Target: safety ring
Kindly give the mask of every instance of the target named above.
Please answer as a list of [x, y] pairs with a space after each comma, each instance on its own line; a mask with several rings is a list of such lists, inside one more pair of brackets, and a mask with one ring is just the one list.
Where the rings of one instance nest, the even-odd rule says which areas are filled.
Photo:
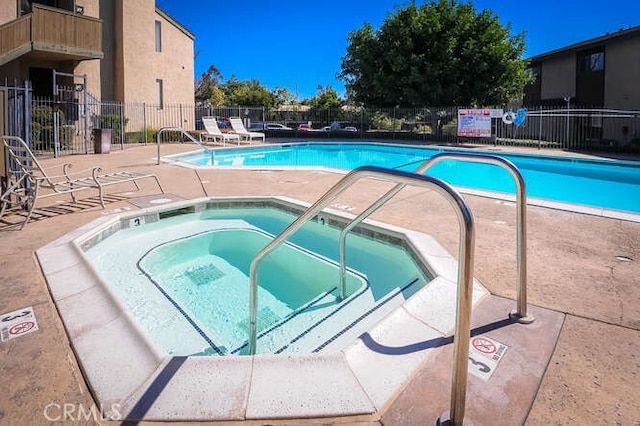
[[503, 123], [508, 124], [513, 124], [513, 123], [515, 119], [516, 115], [514, 112], [510, 111], [507, 111], [502, 117], [502, 119]]

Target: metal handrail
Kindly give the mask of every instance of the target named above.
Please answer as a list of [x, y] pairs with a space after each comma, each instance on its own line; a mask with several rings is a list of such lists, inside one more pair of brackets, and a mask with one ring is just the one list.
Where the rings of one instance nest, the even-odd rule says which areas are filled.
[[470, 326], [471, 316], [475, 231], [472, 212], [462, 197], [453, 187], [439, 179], [429, 176], [371, 166], [364, 166], [351, 171], [329, 190], [256, 255], [250, 266], [250, 307], [249, 352], [252, 356], [256, 353], [257, 330], [257, 270], [259, 262], [305, 223], [317, 214], [340, 194], [357, 181], [363, 178], [373, 178], [395, 182], [404, 186], [409, 185], [426, 187], [434, 190], [447, 199], [454, 209], [458, 218], [460, 229], [458, 276], [457, 309], [454, 342], [454, 367], [452, 377], [452, 391], [450, 415], [455, 424], [461, 424], [464, 417], [468, 367], [468, 352], [470, 337]]
[[199, 146], [205, 151], [211, 151], [208, 147], [200, 142], [182, 128], [178, 127], [166, 126], [168, 127], [162, 127], [158, 132], [156, 136], [157, 146], [157, 165], [159, 165], [161, 156], [160, 151], [160, 137], [163, 132], [168, 131], [180, 131], [183, 135], [188, 137], [191, 141]]
[[516, 226], [517, 230], [516, 241], [517, 272], [518, 276], [517, 287], [517, 299], [516, 310], [510, 313], [510, 317], [522, 324], [529, 324], [534, 321], [534, 317], [527, 313], [527, 249], [526, 186], [524, 178], [517, 167], [510, 161], [506, 159], [495, 155], [471, 153], [451, 153], [443, 152], [430, 157], [414, 172], [419, 173], [423, 173], [438, 162], [448, 159], [458, 159], [463, 161], [490, 164], [499, 166], [506, 170], [513, 177], [516, 188]]
[[[533, 316], [527, 314], [527, 297], [526, 293], [527, 281], [526, 227], [526, 190], [524, 178], [513, 163], [501, 157], [487, 154], [465, 153], [451, 153], [443, 152], [435, 155], [426, 160], [413, 172], [421, 174], [438, 162], [448, 159], [456, 159], [471, 162], [490, 164], [501, 166], [509, 172], [514, 179], [516, 186], [517, 212], [517, 266], [518, 274], [517, 297], [517, 309], [509, 315], [520, 323], [528, 324], [534, 321]], [[369, 216], [406, 186], [402, 184], [398, 184], [386, 193], [353, 220], [342, 230], [339, 241], [340, 253], [340, 298], [346, 298], [346, 236], [351, 230]]]

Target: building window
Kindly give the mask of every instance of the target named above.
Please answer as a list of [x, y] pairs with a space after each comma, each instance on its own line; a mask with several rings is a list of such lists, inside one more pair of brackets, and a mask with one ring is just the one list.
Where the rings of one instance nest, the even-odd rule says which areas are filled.
[[604, 52], [598, 52], [590, 55], [590, 71], [600, 71], [604, 69]]
[[163, 80], [159, 79], [156, 79], [157, 92], [158, 98], [158, 109], [163, 109], [164, 104], [163, 101]]
[[599, 72], [604, 70], [605, 66], [605, 56], [604, 51], [593, 51], [579, 54], [578, 59], [578, 71], [581, 73]]
[[155, 23], [155, 51], [157, 52], [161, 52], [162, 50], [162, 30], [161, 21], [156, 20]]

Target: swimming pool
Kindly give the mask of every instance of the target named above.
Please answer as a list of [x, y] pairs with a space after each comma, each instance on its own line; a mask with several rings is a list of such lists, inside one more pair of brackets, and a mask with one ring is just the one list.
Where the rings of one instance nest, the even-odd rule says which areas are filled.
[[[516, 165], [525, 179], [528, 197], [612, 210], [640, 213], [640, 163], [628, 161], [600, 160], [499, 153], [501, 157], [508, 159]], [[269, 167], [325, 167], [350, 170], [366, 164], [409, 171], [415, 170], [423, 161], [440, 152], [471, 152], [439, 147], [420, 147], [379, 143], [362, 143], [342, 142], [328, 143], [314, 142], [310, 143], [298, 143], [227, 149], [219, 149], [175, 156], [171, 159], [197, 166]], [[456, 186], [500, 193], [515, 193], [515, 187], [512, 179], [505, 170], [493, 165], [447, 160], [433, 166], [427, 173]], [[483, 151], [492, 154], [496, 152]]]

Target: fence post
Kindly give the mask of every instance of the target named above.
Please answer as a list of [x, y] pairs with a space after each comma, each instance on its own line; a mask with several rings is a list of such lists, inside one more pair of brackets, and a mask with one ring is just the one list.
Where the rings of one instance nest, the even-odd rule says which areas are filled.
[[59, 143], [59, 134], [58, 136], [59, 128], [59, 114], [58, 105], [54, 103], [53, 124], [54, 147], [54, 158], [58, 158], [60, 154], [59, 152], [60, 148]]
[[[33, 142], [31, 139], [32, 104], [31, 93], [30, 81], [25, 80], [24, 85], [24, 123], [25, 141], [29, 147], [33, 147]], [[17, 96], [17, 90], [16, 93]]]
[[564, 99], [567, 104], [566, 123], [566, 146], [567, 148], [571, 148], [570, 139], [569, 141], [570, 133], [569, 129], [570, 121], [570, 96], [568, 96], [564, 97]]
[[146, 146], [148, 142], [147, 128], [146, 117], [146, 102], [143, 102], [142, 106], [143, 108], [143, 125], [144, 141], [144, 145]]
[[88, 108], [87, 80], [87, 76], [85, 73], [83, 76], [83, 110], [84, 132], [85, 154], [89, 154], [89, 135], [88, 131], [89, 127]]
[[397, 105], [393, 107], [393, 124], [392, 139], [395, 139], [396, 123], [396, 110], [398, 106]]
[[120, 105], [120, 141], [121, 149], [124, 150], [124, 102], [121, 102]]
[[542, 118], [543, 120], [542, 113], [542, 106], [540, 106], [539, 109], [538, 120], [539, 118], [539, 132], [538, 145], [538, 149], [541, 149], [541, 145], [542, 129]]

